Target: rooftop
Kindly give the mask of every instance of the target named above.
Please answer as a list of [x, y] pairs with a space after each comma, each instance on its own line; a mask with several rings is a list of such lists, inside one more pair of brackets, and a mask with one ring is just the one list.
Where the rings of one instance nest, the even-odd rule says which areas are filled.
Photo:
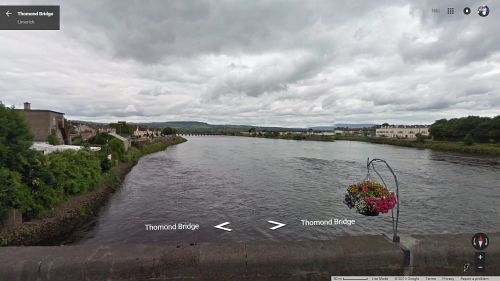
[[383, 129], [388, 128], [428, 128], [431, 126], [429, 125], [391, 125], [387, 126], [384, 126], [380, 127]]
[[20, 109], [16, 109], [17, 111], [28, 112], [49, 112], [57, 114], [64, 115], [65, 113], [55, 111], [51, 110], [45, 110], [37, 109], [31, 110], [33, 109], [28, 110]]

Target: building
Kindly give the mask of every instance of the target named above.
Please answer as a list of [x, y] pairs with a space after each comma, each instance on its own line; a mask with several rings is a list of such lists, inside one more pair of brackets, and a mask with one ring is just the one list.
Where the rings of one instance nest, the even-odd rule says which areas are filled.
[[115, 133], [110, 132], [109, 135], [113, 136], [114, 137], [123, 142], [123, 144], [126, 152], [127, 150], [128, 152], [128, 148], [129, 149], [131, 145], [131, 141], [130, 140]]
[[149, 129], [144, 127], [137, 126], [133, 133], [133, 137], [136, 138], [141, 138], [149, 136]]
[[79, 124], [74, 127], [74, 132], [71, 133], [71, 137], [74, 138], [80, 138], [86, 140], [88, 140], [93, 137], [97, 134], [97, 130], [95, 127], [85, 124]]
[[101, 125], [97, 126], [98, 128], [98, 132], [101, 133], [116, 133], [116, 129], [111, 127], [108, 125]]
[[325, 132], [318, 132], [317, 135], [330, 136], [334, 136], [335, 134], [335, 132], [327, 131], [323, 131]]
[[345, 131], [341, 129], [335, 129], [334, 134], [337, 135], [341, 136], [345, 135]]
[[93, 127], [90, 126], [86, 124], [80, 124], [74, 128], [77, 133], [83, 134], [81, 133], [87, 133], [96, 134], [97, 130]]
[[23, 110], [17, 110], [20, 114], [24, 116], [34, 136], [34, 142], [48, 142], [49, 135], [54, 134], [59, 145], [60, 144], [64, 144], [68, 145], [72, 143], [71, 142], [69, 137], [69, 133], [65, 127], [65, 122], [64, 113], [48, 110], [35, 110], [31, 109], [31, 104], [25, 101]]
[[[42, 143], [38, 142], [39, 143], [34, 143], [31, 148], [34, 150], [42, 152], [45, 154], [49, 154], [54, 152], [58, 152], [67, 150], [71, 150], [78, 151], [83, 149], [85, 148], [81, 146], [67, 145], [51, 145], [46, 143]], [[102, 147], [87, 147], [92, 151], [100, 151]]]
[[426, 125], [391, 125], [389, 126], [383, 126], [376, 129], [376, 137], [402, 138], [403, 139], [416, 139], [419, 133], [424, 136], [429, 136], [429, 130], [430, 126]]
[[149, 128], [137, 126], [133, 133], [133, 137], [136, 138], [150, 138], [161, 137], [162, 135], [162, 130], [158, 128]]
[[336, 128], [334, 132], [335, 135], [342, 136], [369, 136], [373, 135], [372, 131], [374, 130], [370, 128]]

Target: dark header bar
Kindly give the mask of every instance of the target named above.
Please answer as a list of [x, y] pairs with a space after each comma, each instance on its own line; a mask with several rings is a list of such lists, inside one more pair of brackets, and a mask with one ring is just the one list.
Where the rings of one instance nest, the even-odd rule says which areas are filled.
[[60, 30], [60, 6], [36, 6], [32, 5], [18, 6], [12, 6], [2, 5], [0, 8], [0, 30]]

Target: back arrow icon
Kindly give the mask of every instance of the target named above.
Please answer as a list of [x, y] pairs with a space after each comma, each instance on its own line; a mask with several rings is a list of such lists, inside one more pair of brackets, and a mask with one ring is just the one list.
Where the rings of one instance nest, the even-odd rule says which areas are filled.
[[229, 222], [225, 222], [223, 223], [222, 223], [218, 225], [214, 226], [214, 227], [222, 230], [229, 231], [229, 232], [233, 230], [225, 227], [223, 227], [230, 224]]
[[11, 17], [10, 16], [12, 13], [9, 11], [6, 12], [7, 17]]
[[286, 225], [287, 224], [279, 223], [281, 222], [271, 221], [267, 221], [272, 224], [277, 224], [269, 229], [274, 230], [275, 230], [282, 227]]

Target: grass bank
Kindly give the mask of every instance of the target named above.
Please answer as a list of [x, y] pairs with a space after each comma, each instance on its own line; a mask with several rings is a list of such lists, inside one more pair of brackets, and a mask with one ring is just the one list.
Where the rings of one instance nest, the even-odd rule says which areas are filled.
[[475, 143], [471, 145], [466, 145], [462, 142], [440, 141], [427, 140], [423, 142], [419, 142], [415, 140], [409, 140], [386, 138], [380, 138], [357, 136], [336, 136], [335, 139], [338, 140], [359, 141], [380, 144], [384, 144], [407, 147], [420, 148], [425, 148], [440, 151], [454, 152], [472, 154], [478, 154], [494, 156], [500, 156], [500, 144], [482, 143]]
[[142, 156], [164, 150], [169, 146], [181, 143], [187, 140], [180, 137], [173, 137], [162, 141], [130, 148], [128, 152], [123, 156], [122, 160], [115, 165], [108, 171], [102, 174], [101, 184], [91, 191], [73, 196], [58, 204], [54, 208], [31, 220], [15, 226], [0, 228], [0, 246], [19, 245], [57, 245], [64, 241], [71, 240], [71, 236], [90, 220], [96, 216], [99, 210], [106, 202], [112, 193], [120, 187], [123, 180], [128, 173]]

